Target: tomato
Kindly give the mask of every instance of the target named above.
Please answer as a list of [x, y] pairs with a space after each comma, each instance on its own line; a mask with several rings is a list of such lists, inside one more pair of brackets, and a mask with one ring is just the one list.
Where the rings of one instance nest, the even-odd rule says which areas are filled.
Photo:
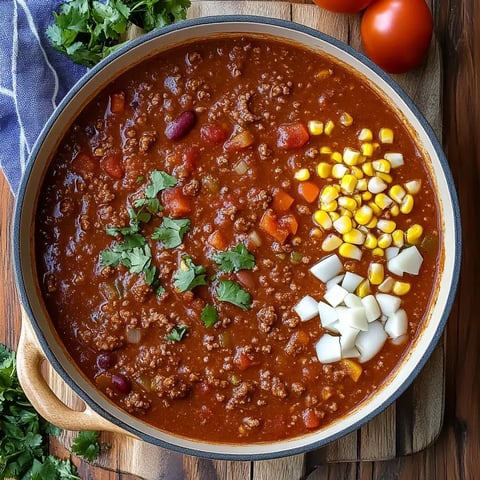
[[373, 0], [313, 0], [317, 5], [330, 11], [342, 13], [353, 13], [358, 12], [366, 8]]
[[431, 12], [424, 0], [375, 0], [365, 12], [361, 22], [361, 31], [362, 41], [365, 53], [378, 65], [389, 73], [403, 73], [419, 64], [424, 58], [428, 50], [431, 39], [433, 27], [433, 21]]
[[115, 154], [111, 154], [102, 158], [101, 163], [101, 168], [111, 177], [115, 179], [120, 179], [124, 177], [125, 172], [121, 162], [121, 158]]

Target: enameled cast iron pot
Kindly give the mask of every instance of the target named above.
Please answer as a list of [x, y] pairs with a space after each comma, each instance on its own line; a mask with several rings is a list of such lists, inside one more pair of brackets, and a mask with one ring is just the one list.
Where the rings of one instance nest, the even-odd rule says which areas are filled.
[[[16, 277], [24, 313], [18, 356], [18, 369], [20, 380], [30, 400], [43, 416], [62, 427], [69, 429], [93, 429], [129, 433], [155, 444], [190, 454], [222, 459], [257, 460], [301, 453], [324, 445], [360, 427], [392, 403], [410, 384], [426, 362], [442, 334], [453, 300], [459, 274], [460, 256], [460, 233], [459, 208], [447, 162], [432, 130], [414, 105], [392, 80], [367, 59], [349, 47], [317, 31], [288, 22], [263, 18], [231, 16], [218, 18], [213, 17], [184, 22], [147, 35], [130, 43], [88, 72], [69, 93], [48, 121], [34, 148], [21, 185], [16, 208], [13, 240], [14, 244]], [[103, 88], [120, 74], [145, 59], [172, 46], [196, 39], [240, 32], [248, 34], [273, 36], [324, 52], [346, 64], [365, 78], [382, 97], [390, 99], [390, 103], [411, 126], [411, 130], [424, 154], [437, 191], [443, 235], [442, 247], [444, 259], [431, 308], [411, 349], [385, 384], [374, 394], [347, 416], [314, 433], [288, 440], [270, 443], [235, 445], [216, 444], [191, 440], [166, 433], [154, 428], [131, 416], [113, 404], [92, 386], [73, 363], [49, 320], [40, 292], [35, 268], [33, 236], [35, 212], [42, 182], [53, 154], [67, 130], [84, 106]], [[79, 413], [71, 411], [54, 395], [40, 373], [40, 365], [46, 357], [63, 379], [86, 402], [86, 409]]]

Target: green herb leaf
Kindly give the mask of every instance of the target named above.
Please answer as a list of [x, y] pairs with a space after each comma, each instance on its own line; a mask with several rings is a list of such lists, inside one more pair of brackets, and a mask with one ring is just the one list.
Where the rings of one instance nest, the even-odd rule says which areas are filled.
[[201, 314], [201, 319], [207, 329], [213, 326], [218, 320], [218, 312], [216, 308], [211, 305], [207, 305], [202, 309]]
[[238, 245], [229, 251], [220, 252], [213, 255], [214, 261], [219, 265], [219, 269], [224, 272], [237, 272], [245, 269], [252, 270], [255, 266], [255, 258], [248, 250], [243, 243], [239, 243]]
[[166, 216], [163, 220], [162, 225], [155, 230], [151, 237], [152, 239], [162, 241], [164, 248], [174, 248], [182, 244], [183, 238], [185, 234], [190, 228], [190, 219], [171, 219]]
[[71, 448], [72, 452], [84, 458], [89, 461], [92, 461], [98, 458], [100, 452], [99, 435], [99, 431], [81, 431], [74, 440]]
[[247, 291], [243, 290], [237, 282], [229, 280], [220, 280], [216, 290], [217, 294], [218, 300], [225, 302], [228, 302], [239, 307], [245, 311], [249, 309], [251, 305], [251, 295]]
[[157, 197], [158, 193], [168, 188], [176, 186], [178, 182], [176, 178], [166, 173], [166, 172], [154, 170], [150, 174], [150, 185], [145, 189], [145, 193], [146, 197], [151, 199]]
[[135, 199], [134, 206], [137, 208], [142, 208], [142, 207], [147, 209], [149, 213], [154, 214], [156, 214], [163, 210], [163, 208], [160, 203], [160, 200], [157, 198], [141, 198], [136, 200]]
[[188, 331], [188, 327], [185, 325], [177, 325], [165, 336], [166, 340], [174, 342], [180, 342]]
[[180, 267], [174, 275], [174, 287], [180, 292], [191, 290], [200, 285], [206, 285], [206, 272], [205, 267], [195, 265], [190, 257], [184, 256], [182, 258]]

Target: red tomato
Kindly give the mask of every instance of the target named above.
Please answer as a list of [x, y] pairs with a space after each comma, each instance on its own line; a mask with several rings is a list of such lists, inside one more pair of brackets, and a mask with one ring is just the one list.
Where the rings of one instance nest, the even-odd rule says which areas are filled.
[[344, 13], [353, 13], [358, 12], [366, 8], [373, 0], [314, 0], [314, 3], [321, 7], [330, 11]]
[[419, 64], [427, 53], [431, 39], [433, 27], [433, 21], [431, 12], [424, 0], [375, 0], [364, 13], [361, 23], [361, 33], [363, 46], [366, 54], [378, 65], [389, 73], [403, 73]]
[[124, 177], [125, 172], [121, 162], [120, 156], [115, 154], [111, 154], [102, 158], [101, 162], [101, 166], [104, 171], [111, 177], [115, 179], [120, 179]]
[[192, 210], [190, 199], [184, 195], [182, 191], [182, 187], [178, 187], [170, 188], [162, 192], [162, 203], [165, 207], [170, 215], [174, 218], [179, 218], [189, 214]]

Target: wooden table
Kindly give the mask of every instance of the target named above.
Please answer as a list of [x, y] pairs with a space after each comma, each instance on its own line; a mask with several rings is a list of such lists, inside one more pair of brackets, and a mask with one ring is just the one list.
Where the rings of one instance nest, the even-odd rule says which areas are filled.
[[[433, 0], [436, 35], [441, 47], [443, 62], [443, 144], [451, 166], [458, 190], [462, 213], [464, 248], [461, 278], [457, 298], [446, 330], [446, 395], [443, 428], [436, 442], [424, 450], [411, 456], [380, 462], [342, 463], [319, 465], [304, 474], [309, 480], [332, 479], [445, 479], [450, 480], [479, 478], [478, 467], [480, 460], [480, 325], [476, 304], [477, 288], [475, 274], [480, 271], [480, 253], [477, 245], [480, 237], [479, 169], [480, 165], [480, 42], [480, 6], [477, 0]], [[4, 178], [0, 173], [0, 254], [2, 258], [0, 274], [0, 341], [16, 348], [20, 327], [20, 312], [14, 285], [11, 258], [10, 232], [14, 199]], [[215, 471], [206, 463], [186, 456], [179, 467], [185, 473], [177, 472], [170, 478], [183, 478], [203, 480], [245, 479], [231, 468], [222, 468], [221, 462], [217, 462]], [[79, 466], [80, 476], [85, 479], [106, 480], [134, 480], [133, 476], [95, 468], [73, 459]], [[57, 442], [51, 447], [59, 456], [68, 454]], [[267, 479], [268, 463], [263, 470], [266, 476], [257, 473], [255, 479]], [[299, 478], [298, 472], [289, 472], [284, 479]], [[291, 468], [296, 469], [293, 461]]]

